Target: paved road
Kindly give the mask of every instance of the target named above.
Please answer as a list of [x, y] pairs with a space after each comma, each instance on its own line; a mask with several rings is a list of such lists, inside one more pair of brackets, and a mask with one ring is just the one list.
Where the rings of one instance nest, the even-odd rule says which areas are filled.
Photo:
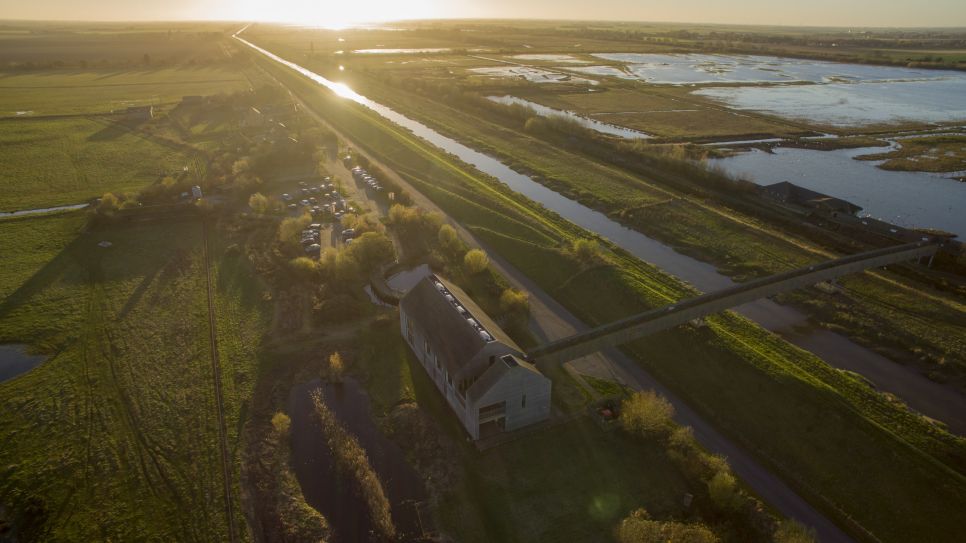
[[[712, 427], [650, 375], [616, 349], [610, 349], [571, 362], [581, 373], [615, 380], [638, 391], [654, 390], [667, 397], [676, 410], [674, 421], [693, 428], [695, 438], [710, 451], [726, 456], [734, 472], [762, 497], [785, 515], [814, 528], [823, 543], [853, 542], [851, 538], [762, 466]], [[379, 166], [401, 187], [409, 192], [417, 205], [427, 211], [440, 213], [470, 247], [485, 250], [490, 257], [491, 265], [515, 287], [530, 292], [531, 315], [528, 326], [539, 341], [553, 341], [590, 329], [498, 254], [389, 168], [361, 149], [353, 146], [354, 152], [364, 155], [374, 164]], [[351, 142], [346, 136], [327, 123], [295, 94], [303, 110], [327, 126], [345, 142]], [[336, 161], [333, 170], [341, 167], [341, 161]]]

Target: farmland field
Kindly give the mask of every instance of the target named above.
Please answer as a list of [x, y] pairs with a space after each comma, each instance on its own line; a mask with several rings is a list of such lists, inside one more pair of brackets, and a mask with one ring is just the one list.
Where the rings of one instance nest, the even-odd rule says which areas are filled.
[[102, 121], [82, 118], [69, 119], [0, 121], [0, 145], [5, 149], [0, 158], [0, 211], [12, 211], [82, 203], [111, 191], [134, 191], [158, 179], [158, 172], [179, 170], [192, 160], [187, 153], [170, 148]]
[[[0, 306], [0, 341], [29, 342], [49, 357], [40, 367], [1, 385], [0, 433], [8, 437], [0, 453], [0, 463], [11, 466], [2, 488], [3, 501], [19, 509], [24, 537], [38, 537], [42, 525], [45, 540], [62, 541], [149, 538], [207, 541], [224, 539], [226, 525], [217, 439], [201, 228], [198, 222], [76, 235], [78, 212], [60, 215], [2, 219], [3, 244], [38, 245], [15, 256], [17, 272], [4, 276], [4, 291], [13, 291]], [[105, 249], [95, 244], [109, 240], [115, 245]]]
[[0, 72], [0, 117], [62, 115], [93, 113], [104, 113], [132, 106], [177, 102], [185, 95], [211, 95], [220, 92], [228, 93], [249, 88], [250, 84], [239, 66], [231, 64], [201, 66], [106, 68], [51, 70], [32, 72]]

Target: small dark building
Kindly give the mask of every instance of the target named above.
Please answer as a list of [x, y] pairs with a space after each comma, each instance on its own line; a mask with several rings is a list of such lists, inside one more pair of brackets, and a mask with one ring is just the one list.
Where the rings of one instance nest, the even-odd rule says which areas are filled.
[[200, 104], [204, 101], [204, 97], [199, 95], [192, 95], [190, 96], [183, 96], [181, 103], [183, 105], [195, 105]]
[[131, 120], [136, 120], [149, 119], [153, 117], [153, 106], [137, 106], [135, 107], [128, 107], [126, 111], [126, 119]]
[[762, 196], [781, 202], [818, 209], [827, 212], [837, 212], [846, 213], [853, 216], [863, 209], [861, 207], [844, 200], [836, 198], [801, 187], [788, 182], [782, 182], [762, 187]]

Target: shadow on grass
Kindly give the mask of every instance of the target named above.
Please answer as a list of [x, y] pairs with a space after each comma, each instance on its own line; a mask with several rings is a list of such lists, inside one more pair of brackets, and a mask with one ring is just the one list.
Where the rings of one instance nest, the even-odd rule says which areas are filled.
[[89, 136], [86, 141], [92, 142], [113, 141], [122, 138], [126, 133], [112, 126], [108, 126]]

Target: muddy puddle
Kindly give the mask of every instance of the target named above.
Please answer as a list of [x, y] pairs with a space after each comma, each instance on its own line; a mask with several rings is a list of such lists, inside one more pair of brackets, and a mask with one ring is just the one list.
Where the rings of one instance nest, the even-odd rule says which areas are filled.
[[336, 536], [336, 541], [345, 543], [368, 540], [372, 524], [363, 499], [349, 480], [336, 470], [323, 431], [315, 415], [310, 393], [321, 389], [326, 404], [366, 451], [371, 465], [382, 482], [391, 506], [391, 513], [398, 535], [395, 542], [407, 542], [418, 541], [422, 534], [416, 504], [424, 501], [427, 496], [421, 477], [408, 463], [404, 451], [380, 432], [372, 422], [369, 397], [354, 379], [346, 379], [342, 385], [325, 384], [318, 379], [292, 389], [287, 400], [287, 410], [291, 420], [292, 457], [295, 474], [308, 504], [327, 518]]

